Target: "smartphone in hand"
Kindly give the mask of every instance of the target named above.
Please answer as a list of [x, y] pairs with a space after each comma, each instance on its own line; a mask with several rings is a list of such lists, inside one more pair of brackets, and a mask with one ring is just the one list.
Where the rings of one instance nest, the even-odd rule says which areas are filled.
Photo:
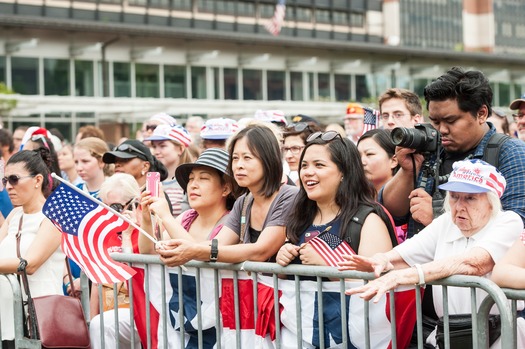
[[318, 231], [312, 231], [305, 233], [305, 243], [309, 242], [311, 240], [319, 235], [321, 233]]
[[160, 189], [160, 173], [158, 172], [148, 172], [146, 178], [146, 190], [150, 192], [152, 197], [159, 197]]

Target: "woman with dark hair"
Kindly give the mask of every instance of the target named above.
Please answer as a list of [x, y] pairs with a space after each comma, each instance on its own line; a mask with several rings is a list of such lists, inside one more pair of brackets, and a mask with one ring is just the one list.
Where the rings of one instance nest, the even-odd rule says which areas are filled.
[[[49, 155], [51, 159], [50, 168], [49, 166], [51, 172], [57, 174], [55, 175], [61, 176], [61, 171], [59, 167], [58, 156], [52, 137], [56, 137], [51, 134], [45, 128], [32, 127], [27, 130], [24, 139], [22, 149], [25, 150], [35, 150], [39, 148], [45, 148], [49, 150]], [[56, 143], [56, 144], [60, 144], [58, 137]]]
[[[44, 216], [42, 209], [52, 186], [50, 174], [51, 159], [49, 149], [45, 148], [40, 148], [33, 151], [23, 150], [13, 155], [9, 160], [5, 168], [5, 175], [2, 179], [2, 183], [6, 189], [11, 200], [15, 207], [7, 217], [0, 230], [0, 273], [5, 274], [16, 273], [21, 262], [17, 255], [17, 244], [20, 250], [20, 257], [27, 261], [27, 271], [30, 291], [33, 297], [55, 294], [62, 294], [62, 272], [64, 268], [64, 255], [60, 249], [61, 234], [49, 219]], [[1, 337], [3, 341], [10, 341], [14, 339], [13, 297], [10, 285], [3, 277], [0, 281], [0, 299]]]
[[372, 183], [378, 193], [386, 182], [392, 178], [399, 168], [397, 160], [395, 156], [395, 146], [391, 140], [390, 131], [382, 129], [373, 129], [362, 135], [357, 143], [357, 147], [361, 156], [362, 163], [367, 177]]
[[327, 264], [312, 248], [309, 244], [305, 244], [310, 238], [324, 232], [335, 235], [344, 241], [350, 241], [350, 228], [352, 220], [363, 205], [372, 208], [364, 221], [360, 233], [360, 244], [354, 248], [356, 253], [368, 256], [378, 252], [389, 251], [393, 246], [395, 239], [389, 230], [390, 220], [380, 205], [375, 202], [375, 191], [370, 182], [366, 178], [356, 146], [347, 139], [342, 137], [336, 131], [329, 131], [325, 133], [318, 132], [311, 135], [301, 156], [299, 173], [300, 181], [300, 189], [287, 226], [287, 236], [290, 243], [282, 246], [277, 256], [277, 263], [285, 266], [292, 262], [304, 264], [325, 265]]
[[[217, 148], [211, 148], [204, 151], [195, 163], [189, 163], [179, 166], [176, 171], [175, 176], [187, 194], [192, 209], [185, 211], [175, 219], [170, 213], [165, 200], [151, 197], [148, 193], [144, 194], [143, 206], [150, 208], [143, 210], [143, 228], [151, 234], [150, 210], [155, 212], [163, 222], [164, 226], [171, 227], [166, 231], [170, 237], [175, 238], [177, 235], [170, 233], [174, 230], [182, 230], [193, 237], [197, 241], [208, 241], [215, 237], [221, 229], [235, 201], [233, 194], [233, 189], [236, 185], [227, 170], [229, 156], [225, 150]], [[155, 253], [154, 247], [150, 240], [140, 234], [139, 239], [140, 253]]]
[[266, 261], [273, 257], [285, 240], [285, 227], [289, 212], [293, 205], [297, 189], [288, 185], [281, 185], [282, 173], [281, 153], [277, 139], [268, 127], [260, 125], [249, 125], [232, 137], [229, 146], [229, 156], [228, 171], [245, 194], [238, 198], [223, 227], [215, 239], [210, 243], [198, 243], [191, 235], [176, 229], [168, 224], [164, 227], [177, 238], [162, 243], [157, 250], [163, 262], [169, 266], [181, 265], [192, 259], [216, 262], [236, 263], [248, 260], [257, 261]]

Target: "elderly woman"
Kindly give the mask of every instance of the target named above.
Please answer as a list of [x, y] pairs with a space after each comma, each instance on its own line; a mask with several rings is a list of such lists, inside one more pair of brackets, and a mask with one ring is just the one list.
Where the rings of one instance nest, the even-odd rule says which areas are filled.
[[[340, 270], [354, 269], [366, 271], [374, 271], [377, 276], [386, 271], [394, 270], [363, 286], [347, 290], [347, 295], [360, 294], [362, 298], [376, 302], [387, 292], [401, 285], [423, 285], [428, 282], [454, 275], [469, 275], [489, 277], [494, 265], [506, 252], [523, 230], [523, 223], [516, 213], [510, 211], [502, 212], [500, 198], [505, 188], [506, 182], [502, 175], [492, 166], [481, 160], [465, 160], [454, 163], [452, 172], [448, 182], [439, 186], [442, 190], [447, 190], [446, 205], [447, 212], [436, 219], [417, 235], [386, 253], [377, 254], [370, 258], [356, 255], [346, 257], [347, 261], [340, 263]], [[466, 288], [449, 288], [449, 314], [471, 313], [470, 290]], [[442, 290], [440, 286], [433, 286], [433, 302], [437, 316], [443, 316]], [[478, 291], [477, 302], [481, 303], [485, 295], [484, 291]], [[428, 343], [434, 344], [435, 337], [432, 333], [427, 339]]]

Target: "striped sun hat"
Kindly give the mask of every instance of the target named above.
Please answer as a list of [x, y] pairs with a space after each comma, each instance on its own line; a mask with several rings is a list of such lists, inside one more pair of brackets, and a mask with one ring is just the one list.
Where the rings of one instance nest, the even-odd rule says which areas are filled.
[[175, 174], [176, 180], [185, 191], [187, 191], [187, 186], [189, 181], [189, 177], [192, 170], [196, 167], [206, 166], [215, 169], [221, 173], [229, 176], [228, 169], [228, 165], [229, 157], [228, 152], [222, 149], [218, 148], [210, 148], [201, 153], [201, 154], [197, 160], [193, 163], [189, 163], [183, 164], [177, 167]]
[[183, 127], [179, 125], [172, 126], [168, 125], [160, 125], [155, 128], [153, 135], [144, 140], [149, 141], [156, 141], [171, 140], [179, 143], [187, 147], [189, 146], [192, 141], [191, 136], [187, 130]]

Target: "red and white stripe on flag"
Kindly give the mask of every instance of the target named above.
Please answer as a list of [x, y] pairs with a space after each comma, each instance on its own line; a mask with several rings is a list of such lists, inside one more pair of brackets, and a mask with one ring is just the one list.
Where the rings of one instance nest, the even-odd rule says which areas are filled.
[[352, 255], [357, 253], [353, 250], [347, 242], [340, 239], [336, 236], [328, 232], [325, 232], [316, 237], [312, 239], [309, 243], [314, 249], [323, 259], [329, 266], [337, 267], [339, 262], [345, 261], [341, 255]]
[[273, 17], [268, 21], [265, 25], [266, 30], [271, 34], [275, 36], [279, 35], [280, 32], [284, 21], [286, 9], [285, 1], [283, 0], [279, 0], [278, 4], [276, 6]]

